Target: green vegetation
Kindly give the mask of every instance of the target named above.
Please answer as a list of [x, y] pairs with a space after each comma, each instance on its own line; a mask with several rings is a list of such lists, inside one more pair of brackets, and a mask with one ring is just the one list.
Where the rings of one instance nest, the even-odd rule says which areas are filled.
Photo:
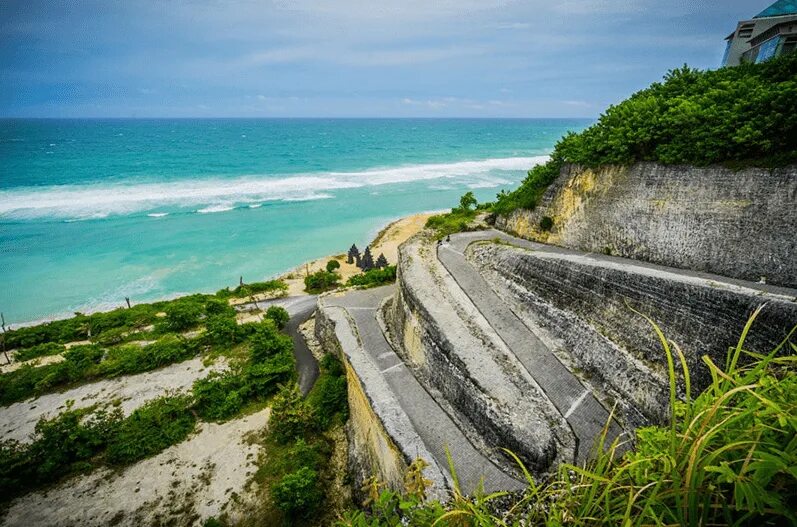
[[350, 277], [346, 284], [349, 286], [355, 286], [365, 288], [375, 287], [395, 282], [397, 270], [396, 265], [392, 266], [387, 266], [381, 269], [375, 268], [354, 276]]
[[[391, 491], [381, 491], [374, 480], [366, 490], [371, 496], [365, 511], [351, 511], [339, 525], [352, 526], [469, 526], [570, 525], [578, 526], [707, 525], [784, 525], [797, 523], [797, 472], [794, 465], [797, 458], [797, 346], [790, 341], [792, 332], [779, 347], [764, 356], [745, 349], [745, 340], [759, 309], [748, 322], [737, 345], [730, 349], [724, 372], [707, 357], [702, 358], [712, 373], [713, 383], [693, 399], [688, 369], [678, 346], [668, 342], [656, 325], [651, 322], [662, 343], [669, 367], [672, 423], [668, 426], [654, 426], [637, 429], [635, 450], [619, 457], [617, 440], [585, 467], [563, 464], [552, 479], [538, 484], [517, 460], [529, 485], [521, 495], [494, 494], [465, 497], [455, 488], [451, 502], [445, 505], [424, 502], [425, 484], [416, 477], [403, 496]], [[685, 400], [678, 400], [676, 385], [679, 376], [685, 387]]]
[[597, 123], [581, 133], [571, 133], [558, 142], [548, 163], [533, 168], [517, 190], [499, 194], [494, 212], [505, 214], [517, 208], [534, 208], [543, 192], [557, 176], [565, 162], [594, 168], [605, 165], [627, 165], [639, 161], [703, 166], [720, 163], [732, 166], [752, 166], [775, 167], [797, 162], [797, 121], [791, 117], [797, 114], [797, 54], [788, 54], [760, 64], [751, 64], [711, 71], [701, 71], [685, 67], [670, 71], [662, 82], [653, 84], [603, 113]]
[[260, 518], [259, 524], [276, 525], [280, 524], [311, 525], [320, 524], [320, 518], [329, 512], [323, 505], [329, 485], [339, 476], [328, 466], [335, 442], [335, 434], [340, 434], [342, 425], [348, 417], [346, 378], [343, 366], [333, 355], [326, 355], [320, 362], [320, 376], [307, 398], [303, 400], [295, 385], [286, 385], [273, 400], [264, 463], [256, 473], [256, 481], [268, 488], [273, 506], [265, 518]]
[[331, 273], [340, 268], [340, 263], [336, 260], [329, 260], [326, 264], [326, 271]]
[[237, 298], [243, 298], [257, 294], [270, 293], [276, 297], [285, 296], [288, 291], [288, 287], [286, 283], [281, 280], [272, 280], [270, 281], [253, 283], [240, 285], [232, 290], [228, 288], [220, 290], [216, 293], [217, 297], [222, 299]]
[[15, 361], [25, 361], [40, 357], [56, 355], [64, 352], [66, 349], [64, 345], [52, 342], [48, 342], [40, 344], [22, 350], [17, 353], [15, 357]]
[[285, 327], [288, 322], [290, 318], [288, 311], [284, 308], [280, 306], [270, 306], [266, 312], [266, 318], [274, 322], [277, 328], [281, 330]]
[[476, 199], [473, 193], [470, 191], [461, 196], [459, 206], [452, 208], [450, 213], [431, 216], [427, 221], [425, 227], [435, 230], [437, 239], [442, 239], [454, 233], [472, 230], [471, 225], [479, 212], [489, 211], [494, 204], [490, 203], [478, 204]]
[[305, 287], [305, 291], [312, 294], [316, 294], [335, 289], [339, 286], [340, 277], [337, 273], [324, 270], [321, 270], [309, 275], [304, 278]]
[[[85, 472], [103, 464], [126, 465], [155, 454], [172, 445], [182, 441], [194, 430], [197, 417], [211, 422], [228, 419], [240, 414], [250, 405], [261, 405], [283, 385], [296, 385], [292, 340], [277, 330], [274, 321], [267, 319], [261, 323], [244, 325], [235, 339], [249, 339], [248, 353], [240, 358], [232, 357], [229, 371], [211, 373], [208, 377], [196, 381], [190, 394], [166, 396], [150, 401], [124, 418], [119, 409], [91, 408], [67, 411], [50, 420], [43, 419], [37, 424], [32, 442], [25, 445], [12, 441], [0, 442], [0, 500], [5, 500], [75, 473]], [[30, 392], [96, 376], [111, 376], [147, 370], [180, 359], [185, 354], [195, 355], [200, 338], [194, 340], [168, 334], [149, 346], [125, 345], [108, 350], [108, 358], [101, 360], [105, 350], [96, 345], [76, 346], [65, 353], [66, 360], [61, 363], [35, 368], [28, 366], [0, 377], [3, 398], [22, 398]], [[17, 379], [15, 384], [7, 384], [9, 379]], [[24, 376], [14, 376], [18, 372], [24, 372]]]

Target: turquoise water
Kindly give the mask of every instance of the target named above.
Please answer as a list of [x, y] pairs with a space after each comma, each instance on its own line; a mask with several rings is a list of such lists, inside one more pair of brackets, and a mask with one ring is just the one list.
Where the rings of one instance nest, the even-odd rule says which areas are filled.
[[270, 120], [207, 120], [0, 120], [0, 271], [5, 282], [0, 290], [0, 308], [9, 322], [27, 322], [120, 306], [126, 296], [138, 302], [235, 285], [240, 275], [248, 282], [272, 277], [309, 259], [344, 251], [353, 242], [363, 245], [387, 222], [407, 214], [451, 207], [466, 190], [472, 190], [480, 200], [490, 200], [501, 188], [514, 188], [531, 166], [542, 160], [566, 131], [584, 129], [588, 120]]

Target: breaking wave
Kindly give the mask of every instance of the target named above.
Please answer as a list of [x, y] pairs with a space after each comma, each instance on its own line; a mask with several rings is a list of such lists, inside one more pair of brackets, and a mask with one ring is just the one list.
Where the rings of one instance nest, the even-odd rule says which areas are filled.
[[334, 198], [332, 191], [363, 187], [407, 183], [429, 180], [444, 180], [439, 185], [455, 184], [470, 188], [492, 187], [510, 182], [495, 172], [524, 171], [547, 160], [547, 156], [493, 159], [372, 169], [358, 172], [330, 172], [318, 174], [300, 174], [282, 177], [252, 175], [228, 178], [189, 179], [159, 183], [127, 183], [72, 185], [16, 188], [0, 192], [0, 217], [15, 219], [64, 218], [72, 220], [147, 213], [152, 217], [161, 217], [163, 208], [186, 209], [181, 212], [212, 213], [223, 212], [242, 207], [254, 208], [267, 201], [303, 201]]

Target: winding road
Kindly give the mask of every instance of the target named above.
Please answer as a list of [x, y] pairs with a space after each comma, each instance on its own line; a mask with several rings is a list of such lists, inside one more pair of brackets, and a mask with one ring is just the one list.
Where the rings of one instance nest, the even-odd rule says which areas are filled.
[[439, 466], [448, 468], [446, 447], [451, 454], [462, 492], [472, 494], [484, 480], [484, 490], [488, 492], [500, 490], [518, 490], [524, 488], [524, 484], [506, 474], [476, 448], [463, 433], [455, 422], [424, 388], [387, 341], [377, 320], [377, 311], [382, 301], [395, 292], [395, 285], [366, 290], [354, 291], [340, 297], [325, 297], [324, 303], [344, 308], [354, 322], [364, 350], [379, 370], [419, 435]]

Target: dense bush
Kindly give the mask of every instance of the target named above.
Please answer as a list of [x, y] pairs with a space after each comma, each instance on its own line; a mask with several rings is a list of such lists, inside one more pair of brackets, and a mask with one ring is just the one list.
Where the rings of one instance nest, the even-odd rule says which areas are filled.
[[290, 315], [286, 309], [280, 306], [270, 306], [266, 312], [266, 318], [270, 319], [276, 326], [280, 330], [284, 328], [290, 319]]
[[327, 429], [337, 418], [344, 423], [348, 417], [347, 383], [344, 369], [340, 361], [331, 354], [326, 354], [320, 362], [320, 375], [307, 398], [307, 402], [312, 408], [320, 429]]
[[278, 507], [291, 517], [306, 517], [312, 515], [321, 503], [323, 496], [318, 487], [318, 472], [305, 466], [284, 476], [271, 490], [273, 498]]
[[721, 163], [733, 165], [779, 166], [797, 162], [797, 102], [797, 54], [788, 54], [761, 64], [751, 64], [711, 71], [699, 71], [685, 67], [670, 71], [661, 83], [656, 83], [605, 111], [596, 124], [579, 134], [571, 133], [559, 141], [548, 163], [534, 168], [516, 191], [499, 195], [495, 212], [506, 213], [516, 208], [533, 208], [546, 188], [559, 174], [564, 162], [591, 167], [606, 165], [625, 165], [640, 161], [704, 166]]
[[122, 421], [108, 443], [106, 455], [109, 462], [113, 464], [129, 464], [159, 452], [169, 446], [183, 440], [195, 429], [195, 418], [190, 410], [191, 398], [187, 396], [166, 396], [154, 400], [137, 409], [128, 417]]
[[267, 359], [280, 353], [290, 353], [293, 348], [293, 340], [288, 336], [279, 332], [274, 322], [270, 319], [266, 319], [255, 327], [254, 334], [250, 337], [251, 351], [251, 359], [253, 363], [263, 362]]
[[304, 278], [305, 287], [305, 291], [312, 294], [320, 293], [338, 288], [340, 276], [336, 273], [324, 270], [320, 270], [315, 273], [309, 275]]
[[272, 404], [272, 412], [270, 420], [271, 434], [277, 442], [284, 444], [303, 437], [315, 428], [316, 422], [314, 409], [304, 400], [299, 392], [298, 388], [295, 384], [282, 388], [274, 398]]
[[59, 354], [65, 351], [65, 345], [52, 342], [46, 342], [48, 343], [39, 344], [32, 347], [21, 350], [17, 352], [14, 358], [15, 361], [25, 361], [40, 357]]
[[338, 269], [340, 268], [340, 263], [336, 260], [329, 260], [326, 264], [325, 268], [327, 272], [333, 272]]
[[142, 347], [136, 344], [131, 344], [110, 349], [105, 359], [98, 366], [92, 376], [97, 377], [110, 377], [145, 372], [193, 357], [197, 352], [195, 341], [172, 335], [168, 335], [151, 344]]
[[206, 320], [206, 328], [208, 338], [213, 345], [225, 347], [233, 345], [241, 341], [245, 338], [245, 329], [241, 329], [234, 316], [230, 317], [223, 314], [210, 315]]
[[388, 266], [381, 269], [371, 269], [360, 274], [350, 277], [346, 285], [366, 288], [375, 287], [395, 282], [397, 270], [396, 266]]
[[224, 420], [238, 413], [249, 395], [249, 390], [242, 376], [234, 372], [213, 372], [205, 378], [195, 381], [193, 388], [193, 393], [195, 400], [195, 408], [202, 419], [210, 421]]
[[283, 296], [287, 294], [288, 288], [287, 284], [281, 280], [273, 280], [269, 281], [240, 285], [232, 290], [228, 288], [217, 291], [216, 296], [220, 298], [244, 298], [256, 294], [267, 293], [271, 293], [275, 296]]
[[94, 365], [101, 361], [104, 351], [96, 345], [82, 345], [73, 347], [63, 354], [65, 360], [61, 362], [35, 367], [28, 365], [24, 365], [16, 370], [0, 374], [0, 404], [5, 405], [50, 391], [53, 388], [76, 382], [84, 378]]
[[204, 313], [204, 306], [201, 302], [190, 297], [172, 302], [165, 307], [164, 311], [166, 315], [161, 324], [166, 331], [175, 332], [181, 332], [193, 328], [198, 324]]
[[439, 240], [451, 234], [468, 230], [470, 224], [475, 218], [477, 214], [475, 210], [455, 208], [451, 212], [446, 214], [434, 215], [428, 218], [425, 227], [436, 230], [436, 235]]

